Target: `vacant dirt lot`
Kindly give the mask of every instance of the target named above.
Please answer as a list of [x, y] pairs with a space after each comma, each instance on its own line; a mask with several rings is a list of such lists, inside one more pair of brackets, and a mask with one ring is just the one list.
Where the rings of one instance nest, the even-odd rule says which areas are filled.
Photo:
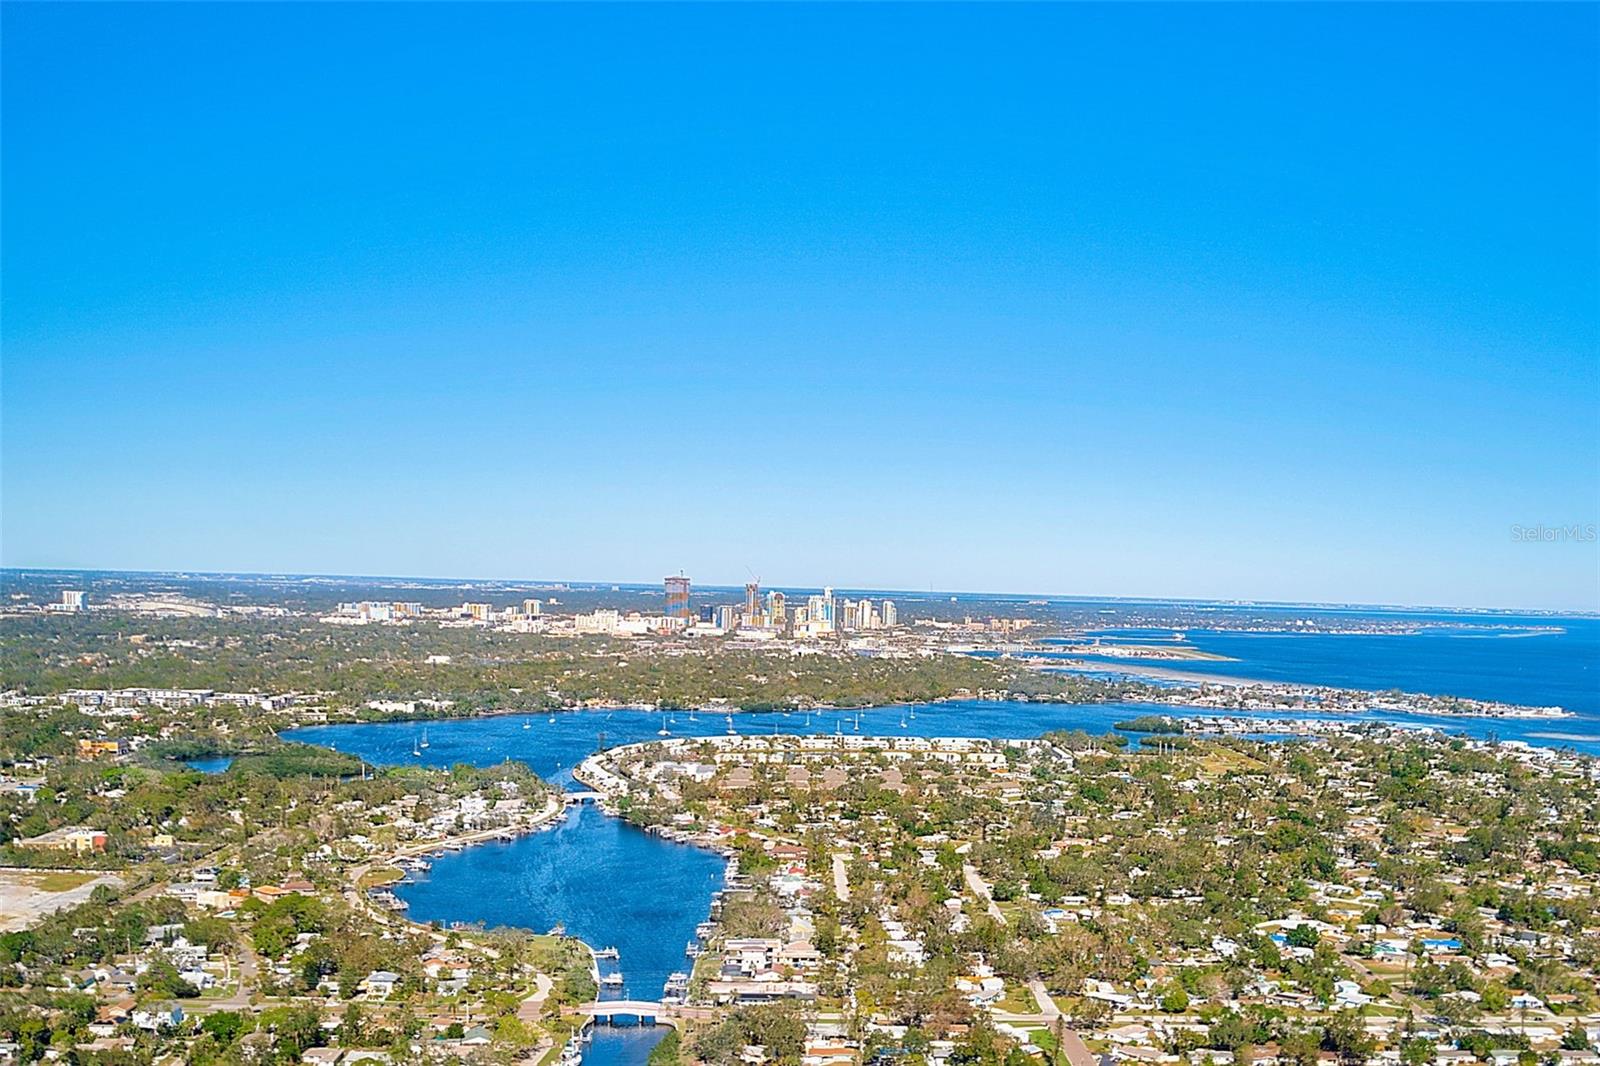
[[14, 869], [0, 869], [0, 931], [8, 932], [28, 927], [47, 915], [87, 900], [98, 884], [117, 886], [122, 882], [115, 875], [93, 872], [25, 870]]

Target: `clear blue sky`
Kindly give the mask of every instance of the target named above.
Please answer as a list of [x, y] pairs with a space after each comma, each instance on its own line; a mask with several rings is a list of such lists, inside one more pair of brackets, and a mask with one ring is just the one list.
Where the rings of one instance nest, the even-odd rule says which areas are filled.
[[699, 581], [786, 584], [1594, 608], [1600, 603], [1600, 553], [1594, 544], [1517, 542], [1511, 527], [1600, 522], [1598, 7], [1592, 5], [918, 6], [6, 5], [3, 10], [3, 562], [7, 565], [652, 580], [681, 568]]

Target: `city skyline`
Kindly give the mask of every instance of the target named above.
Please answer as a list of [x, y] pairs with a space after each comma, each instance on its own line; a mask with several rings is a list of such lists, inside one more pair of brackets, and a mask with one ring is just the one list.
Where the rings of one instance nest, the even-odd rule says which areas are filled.
[[6, 4], [3, 76], [3, 503], [0, 562], [8, 566], [498, 577], [519, 572], [649, 582], [675, 567], [729, 584], [825, 575], [838, 586], [1122, 597], [1600, 610], [1600, 195], [1594, 5], [435, 7]]
[[[763, 584], [764, 593], [821, 592], [832, 590], [837, 597], [849, 594], [895, 595], [908, 599], [957, 597], [980, 601], [1032, 600], [1065, 603], [1183, 604], [1277, 608], [1339, 609], [1346, 608], [1383, 612], [1436, 611], [1461, 614], [1595, 616], [1599, 611], [1579, 608], [1327, 600], [1302, 600], [1099, 594], [1033, 589], [920, 588], [874, 584], [831, 584], [783, 582]], [[545, 576], [359, 574], [355, 573], [178, 569], [170, 570], [130, 570], [76, 567], [20, 567], [7, 565], [0, 571], [24, 575], [80, 576], [92, 581], [96, 575], [130, 579], [169, 577], [281, 580], [289, 582], [384, 582], [413, 583], [440, 587], [502, 585], [516, 594], [533, 589], [661, 593], [662, 582], [629, 578], [565, 578]], [[693, 597], [713, 595], [739, 598], [749, 582], [714, 581], [693, 582]]]

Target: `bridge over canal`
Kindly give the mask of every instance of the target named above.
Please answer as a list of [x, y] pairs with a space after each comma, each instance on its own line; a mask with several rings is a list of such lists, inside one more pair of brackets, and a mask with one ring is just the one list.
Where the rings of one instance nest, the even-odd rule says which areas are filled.
[[719, 1017], [718, 1008], [707, 1006], [692, 1006], [676, 1003], [620, 999], [595, 1001], [580, 1006], [578, 1010], [599, 1024], [616, 1024], [618, 1019], [634, 1020], [641, 1024], [661, 1024], [676, 1025], [684, 1019], [708, 1020]]

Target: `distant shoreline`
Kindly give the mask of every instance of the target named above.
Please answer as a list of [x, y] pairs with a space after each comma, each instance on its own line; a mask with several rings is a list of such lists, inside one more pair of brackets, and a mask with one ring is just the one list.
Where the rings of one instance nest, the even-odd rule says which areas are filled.
[[[1203, 701], [1206, 687], [1242, 690], [1257, 689], [1281, 694], [1320, 697], [1334, 695], [1350, 698], [1378, 698], [1385, 695], [1385, 691], [1204, 674], [1158, 666], [1150, 666], [1133, 659], [1125, 669], [1118, 664], [1063, 659], [1051, 662], [1039, 669], [1099, 672], [1180, 682], [1200, 686], [1189, 700], [1158, 697], [1151, 702], [1166, 706], [1189, 706], [1217, 710], [1228, 710]], [[1375, 712], [1401, 713], [1425, 717], [1466, 718], [1564, 719], [1578, 717], [1577, 713], [1559, 706], [1537, 707], [1457, 696], [1402, 692], [1400, 698], [1415, 700], [1454, 700], [1474, 710], [1449, 710], [1422, 708], [1374, 707], [1342, 709], [1335, 707], [1304, 708], [1307, 712], [1338, 716]], [[1191, 689], [1170, 690], [1167, 695], [1174, 698]], [[1239, 707], [1235, 710], [1270, 710], [1274, 708]]]

